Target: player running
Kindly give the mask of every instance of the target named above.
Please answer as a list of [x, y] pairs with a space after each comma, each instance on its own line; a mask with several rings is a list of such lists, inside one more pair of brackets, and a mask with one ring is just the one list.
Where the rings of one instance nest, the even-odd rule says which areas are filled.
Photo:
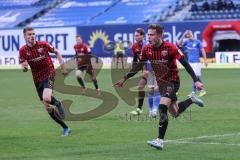
[[[135, 30], [134, 37], [135, 42], [132, 46], [133, 65], [132, 67], [137, 64], [140, 60], [140, 57], [142, 48], [145, 44], [144, 45], [144, 40], [145, 34], [144, 29], [140, 28], [138, 28]], [[139, 82], [138, 85], [138, 105], [137, 109], [130, 112], [130, 114], [137, 115], [142, 114], [143, 112], [142, 108], [144, 101], [145, 93], [144, 89], [146, 84], [147, 84], [148, 71], [147, 72], [146, 67], [144, 67], [142, 77]]]
[[85, 70], [87, 74], [88, 73], [93, 83], [96, 90], [96, 94], [98, 95], [102, 94], [100, 93], [100, 89], [98, 87], [98, 83], [96, 77], [95, 77], [91, 61], [91, 50], [88, 45], [84, 43], [81, 36], [79, 35], [77, 36], [76, 37], [76, 45], [75, 43], [74, 48], [76, 55], [76, 62], [77, 64], [76, 77], [78, 81], [82, 88], [82, 94], [85, 95], [87, 90], [87, 89], [84, 83], [82, 76], [82, 75]]
[[[65, 69], [61, 54], [53, 47], [49, 43], [42, 41], [35, 41], [35, 32], [34, 28], [24, 28], [23, 31], [24, 37], [27, 43], [19, 49], [19, 56], [21, 65], [23, 72], [28, 72], [28, 66], [30, 66], [34, 82], [40, 101], [42, 101], [47, 111], [51, 118], [63, 128], [63, 136], [67, 136], [70, 134], [70, 130], [63, 120], [65, 117], [64, 107], [63, 107], [61, 102], [56, 99], [53, 95], [54, 80], [55, 74], [54, 66], [50, 57], [49, 53], [54, 53], [59, 61], [63, 75], [67, 75], [67, 71]], [[58, 109], [58, 113], [54, 111], [53, 105]]]
[[163, 32], [163, 26], [156, 24], [150, 24], [148, 28], [148, 36], [149, 44], [143, 47], [140, 62], [131, 69], [124, 77], [124, 78], [115, 83], [114, 86], [122, 87], [126, 80], [131, 77], [135, 75], [138, 71], [142, 69], [148, 59], [155, 73], [156, 78], [161, 96], [159, 107], [160, 117], [159, 122], [158, 135], [157, 139], [151, 140], [146, 143], [158, 149], [163, 149], [163, 141], [168, 124], [168, 115], [167, 113], [168, 109], [170, 113], [176, 117], [183, 112], [193, 103], [197, 104], [198, 106], [203, 107], [204, 105], [203, 101], [199, 99], [193, 95], [189, 98], [178, 103], [176, 93], [180, 86], [180, 82], [176, 60], [178, 60], [185, 68], [189, 74], [192, 78], [198, 90], [203, 88], [203, 84], [199, 81], [190, 65], [185, 59], [183, 55], [179, 49], [173, 44], [162, 40]]

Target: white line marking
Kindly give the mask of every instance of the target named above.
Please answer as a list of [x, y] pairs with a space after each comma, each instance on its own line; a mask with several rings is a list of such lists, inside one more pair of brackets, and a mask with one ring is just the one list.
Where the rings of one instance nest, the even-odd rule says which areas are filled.
[[214, 145], [219, 145], [234, 146], [239, 146], [240, 148], [240, 144], [235, 144], [229, 143], [231, 144], [227, 143], [213, 142], [198, 142], [184, 141], [172, 141], [167, 143], [180, 144], [199, 144]]
[[191, 140], [197, 140], [207, 138], [216, 138], [227, 137], [236, 136], [240, 136], [240, 132], [236, 133], [232, 133], [220, 135], [209, 135], [196, 137], [184, 138], [173, 140], [168, 140], [164, 141], [165, 143], [182, 144], [200, 144], [213, 145], [217, 145], [234, 146], [240, 146], [240, 144], [236, 143], [237, 144], [233, 143], [229, 143], [213, 142], [198, 142], [188, 141]]
[[222, 137], [235, 136], [239, 136], [240, 134], [240, 132], [236, 133], [232, 133], [220, 135], [209, 135], [196, 137], [184, 138], [172, 140], [167, 140], [163, 142], [168, 142], [166, 143], [171, 142], [179, 141], [192, 140], [200, 139], [209, 138], [217, 138]]

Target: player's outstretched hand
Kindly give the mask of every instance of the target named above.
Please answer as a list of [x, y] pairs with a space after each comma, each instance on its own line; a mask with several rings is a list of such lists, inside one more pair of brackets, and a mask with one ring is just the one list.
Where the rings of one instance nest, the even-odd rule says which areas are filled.
[[25, 62], [21, 63], [22, 69], [23, 72], [27, 72], [28, 70], [28, 64], [26, 60]]
[[115, 85], [112, 86], [117, 87], [123, 87], [123, 85], [125, 81], [125, 79], [122, 79], [120, 80], [113, 84]]
[[197, 82], [196, 80], [195, 85], [197, 89], [198, 90], [202, 90], [204, 87], [202, 83], [198, 81]]

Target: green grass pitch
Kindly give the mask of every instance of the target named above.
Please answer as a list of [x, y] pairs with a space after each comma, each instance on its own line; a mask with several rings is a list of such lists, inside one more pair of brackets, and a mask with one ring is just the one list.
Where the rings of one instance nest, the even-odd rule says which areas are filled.
[[[106, 69], [99, 72], [98, 79], [101, 90], [109, 92], [118, 98], [118, 106], [110, 112], [97, 118], [86, 121], [68, 121], [67, 123], [73, 131], [70, 137], [60, 137], [62, 129], [51, 120], [38, 99], [32, 80], [31, 73], [29, 72], [25, 74], [18, 70], [0, 70], [0, 143], [0, 160], [73, 160], [77, 159], [82, 160], [152, 160], [160, 159], [171, 160], [175, 159], [180, 160], [239, 160], [240, 158], [240, 115], [240, 91], [239, 87], [240, 77], [240, 69], [207, 69], [203, 70], [203, 80], [208, 92], [207, 96], [203, 98], [207, 107], [199, 108], [194, 105], [191, 106], [191, 113], [189, 109], [178, 119], [170, 119], [166, 137], [167, 142], [162, 151], [157, 150], [148, 146], [145, 141], [156, 138], [158, 122], [150, 119], [132, 117], [131, 121], [124, 115], [135, 108], [124, 103], [111, 86], [110, 70]], [[68, 95], [55, 92], [57, 98], [74, 100], [70, 112], [77, 113], [82, 113], [95, 108], [102, 100], [75, 95]], [[185, 99], [186, 95], [190, 93], [192, 84], [190, 77], [184, 70], [181, 70], [181, 87], [179, 91], [179, 100]], [[78, 85], [73, 73], [67, 78], [66, 82], [78, 86]], [[145, 98], [144, 109], [147, 115], [146, 100]], [[93, 87], [92, 83], [87, 83], [87, 87]]]

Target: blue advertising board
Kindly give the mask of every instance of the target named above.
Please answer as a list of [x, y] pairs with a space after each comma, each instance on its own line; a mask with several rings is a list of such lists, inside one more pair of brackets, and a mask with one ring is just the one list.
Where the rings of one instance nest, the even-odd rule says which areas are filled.
[[[92, 49], [93, 54], [99, 57], [112, 57], [114, 53], [113, 54], [113, 49], [110, 48], [114, 46], [114, 42], [118, 40], [120, 40], [125, 44], [126, 50], [126, 54], [127, 56], [131, 56], [131, 52], [130, 47], [134, 40], [134, 33], [135, 29], [140, 27], [146, 30], [144, 31], [147, 32], [147, 24], [129, 24], [127, 25], [110, 25], [88, 26], [81, 26], [77, 27], [77, 34], [82, 35], [83, 39], [85, 43], [89, 44], [91, 49]], [[161, 23], [161, 25], [163, 25], [165, 29], [164, 36], [164, 40], [169, 42], [176, 43], [182, 35], [183, 34], [185, 30], [192, 30], [196, 38], [201, 39], [201, 35], [205, 27], [207, 26], [208, 22], [175, 22], [173, 23]]]

